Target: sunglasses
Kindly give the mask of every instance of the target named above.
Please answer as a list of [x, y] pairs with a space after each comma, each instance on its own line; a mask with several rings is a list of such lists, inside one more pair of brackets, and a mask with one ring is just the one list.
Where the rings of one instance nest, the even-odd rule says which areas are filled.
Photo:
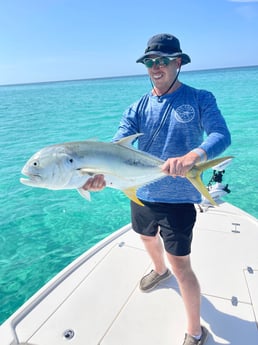
[[164, 67], [168, 66], [170, 62], [176, 59], [175, 57], [158, 57], [156, 58], [146, 58], [143, 60], [143, 64], [148, 68], [152, 68], [154, 64], [158, 67]]

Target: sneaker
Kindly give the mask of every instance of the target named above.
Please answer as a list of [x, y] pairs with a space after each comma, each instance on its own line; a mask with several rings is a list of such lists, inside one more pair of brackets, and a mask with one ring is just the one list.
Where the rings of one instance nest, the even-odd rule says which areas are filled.
[[201, 326], [202, 334], [201, 338], [198, 340], [192, 336], [188, 334], [185, 335], [185, 337], [183, 345], [203, 345], [207, 341], [209, 333], [207, 329], [203, 326]]
[[142, 278], [140, 282], [140, 290], [147, 292], [153, 289], [161, 282], [167, 279], [171, 276], [171, 273], [169, 269], [167, 269], [167, 270], [164, 274], [160, 275], [156, 272], [153, 270]]

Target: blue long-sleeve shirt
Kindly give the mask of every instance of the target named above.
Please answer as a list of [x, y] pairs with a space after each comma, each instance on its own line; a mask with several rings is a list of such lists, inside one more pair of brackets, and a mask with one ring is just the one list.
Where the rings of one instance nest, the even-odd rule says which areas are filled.
[[[164, 160], [173, 157], [178, 157], [184, 155], [195, 148], [201, 148], [206, 152], [208, 159], [212, 159], [220, 154], [230, 145], [231, 141], [230, 134], [225, 121], [216, 103], [215, 97], [210, 92], [193, 88], [186, 85], [182, 84], [175, 92], [165, 95], [160, 99], [150, 93], [145, 95], [127, 109], [123, 116], [118, 130], [113, 140], [115, 141], [127, 136], [137, 133], [142, 133], [145, 135], [138, 137], [138, 149], [148, 152]], [[172, 203], [199, 203], [201, 200], [201, 195], [186, 178], [176, 177], [175, 179], [169, 176], [142, 187], [137, 192], [137, 197], [146, 201]]]

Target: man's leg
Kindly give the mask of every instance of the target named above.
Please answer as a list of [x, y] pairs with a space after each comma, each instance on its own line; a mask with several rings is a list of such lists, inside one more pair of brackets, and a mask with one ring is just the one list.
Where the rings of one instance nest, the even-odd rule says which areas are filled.
[[154, 268], [140, 280], [140, 288], [143, 292], [147, 292], [151, 290], [156, 287], [160, 283], [168, 279], [171, 275], [170, 269], [167, 269], [164, 257], [164, 251], [163, 244], [158, 233], [156, 236], [155, 236], [151, 236], [141, 235], [141, 239], [142, 239], [145, 247], [152, 261]]
[[150, 236], [140, 235], [140, 236], [149, 255], [152, 260], [154, 267], [154, 271], [160, 275], [163, 275], [167, 270], [167, 268], [165, 263], [164, 252], [163, 242], [161, 240], [159, 233], [155, 236]]
[[200, 314], [200, 288], [199, 283], [195, 274], [192, 269], [189, 255], [185, 256], [175, 256], [168, 253], [167, 252], [167, 256], [172, 268], [174, 274], [178, 282], [182, 298], [185, 306], [188, 324], [187, 329], [187, 333], [193, 336], [201, 335]]

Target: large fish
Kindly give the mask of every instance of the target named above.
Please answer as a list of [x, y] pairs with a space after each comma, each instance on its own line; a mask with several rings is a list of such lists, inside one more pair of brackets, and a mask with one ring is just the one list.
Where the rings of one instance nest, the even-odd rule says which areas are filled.
[[[161, 166], [165, 161], [136, 149], [132, 146], [132, 142], [141, 134], [136, 134], [113, 143], [109, 142], [88, 141], [74, 142], [54, 145], [46, 147], [34, 154], [25, 165], [22, 170], [22, 174], [29, 178], [20, 178], [21, 183], [30, 186], [50, 189], [54, 190], [65, 189], [77, 189], [81, 195], [87, 199], [90, 199], [90, 194], [82, 188], [90, 176], [97, 174], [104, 174], [107, 187], [118, 189], [122, 191], [132, 200], [137, 203], [142, 205], [141, 201], [136, 197], [136, 192], [138, 188], [144, 185], [166, 176], [161, 170]], [[201, 172], [232, 157], [224, 157], [197, 164], [186, 174], [186, 178], [193, 184], [200, 193], [214, 205], [217, 205], [211, 197], [201, 179]]]

